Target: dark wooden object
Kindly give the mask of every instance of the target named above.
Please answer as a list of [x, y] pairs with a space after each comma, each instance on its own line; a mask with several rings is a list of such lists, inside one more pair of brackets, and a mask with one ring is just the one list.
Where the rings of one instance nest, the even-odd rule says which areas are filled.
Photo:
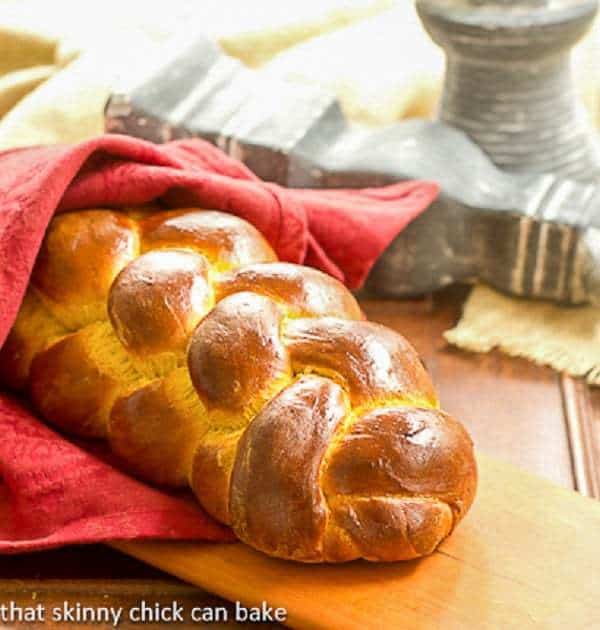
[[[240, 160], [263, 179], [293, 187], [368, 187], [408, 179], [429, 179], [438, 182], [442, 192], [433, 205], [396, 238], [378, 260], [366, 283], [379, 296], [403, 296], [423, 294], [458, 281], [480, 279], [501, 290], [514, 294], [577, 304], [600, 299], [600, 188], [597, 182], [580, 182], [555, 173], [511, 172], [498, 169], [484, 151], [465, 132], [442, 121], [412, 120], [377, 129], [357, 128], [346, 121], [334, 96], [318, 87], [283, 81], [267, 81], [222, 53], [213, 42], [200, 38], [179, 52], [128, 94], [113, 94], [106, 108], [106, 130], [160, 142], [199, 135]], [[582, 168], [589, 176], [592, 151], [576, 132], [577, 151], [568, 157], [570, 165], [579, 155]], [[518, 76], [520, 64], [505, 62], [507, 71]], [[557, 123], [552, 117], [545, 122], [551, 131]], [[516, 111], [517, 117], [530, 109], [529, 104]], [[511, 121], [496, 125], [513, 129]], [[517, 146], [516, 140], [505, 140], [510, 146]], [[567, 21], [569, 10], [560, 15]], [[527, 171], [527, 159], [520, 170]]]
[[[600, 498], [600, 390], [590, 389], [580, 381], [558, 375], [550, 370], [494, 352], [480, 356], [449, 348], [442, 338], [442, 332], [453, 325], [459, 316], [466, 289], [456, 288], [421, 300], [403, 301], [363, 300], [362, 305], [370, 318], [402, 331], [416, 346], [434, 377], [445, 409], [459, 417], [469, 428], [480, 451], [499, 457], [566, 487]], [[198, 589], [188, 586], [105, 547], [74, 548], [26, 556], [0, 557], [0, 602], [13, 599], [24, 603], [39, 598], [49, 604], [69, 599], [93, 606], [100, 599], [105, 606], [129, 606], [143, 597], [148, 601], [182, 600], [186, 606], [222, 605], [222, 601]]]

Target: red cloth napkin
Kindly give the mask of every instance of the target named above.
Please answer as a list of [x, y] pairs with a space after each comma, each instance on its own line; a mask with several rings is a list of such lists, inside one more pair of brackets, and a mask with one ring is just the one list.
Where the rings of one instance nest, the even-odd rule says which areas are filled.
[[[55, 212], [92, 207], [123, 206], [159, 200], [164, 206], [195, 205], [231, 212], [251, 222], [264, 234], [282, 260], [313, 265], [341, 279], [352, 289], [361, 286], [374, 262], [394, 237], [437, 197], [437, 185], [424, 182], [406, 182], [376, 189], [346, 190], [292, 190], [261, 181], [244, 166], [202, 140], [185, 140], [160, 146], [123, 136], [106, 135], [72, 146], [33, 147], [0, 153], [0, 347], [4, 342], [18, 312], [47, 225]], [[164, 538], [206, 540], [232, 540], [231, 532], [206, 516], [196, 504], [149, 487], [117, 471], [101, 457], [79, 447], [47, 428], [15, 400], [0, 392], [0, 475], [5, 487], [0, 486], [0, 504], [0, 552], [27, 551], [69, 544], [122, 539]]]
[[13, 553], [37, 550], [76, 543], [139, 539], [190, 539], [220, 541], [235, 540], [231, 532], [208, 517], [195, 502], [170, 495], [145, 485], [118, 471], [98, 456], [86, 451], [50, 430], [13, 399], [0, 393], [0, 472], [8, 500], [0, 505], [0, 552]]

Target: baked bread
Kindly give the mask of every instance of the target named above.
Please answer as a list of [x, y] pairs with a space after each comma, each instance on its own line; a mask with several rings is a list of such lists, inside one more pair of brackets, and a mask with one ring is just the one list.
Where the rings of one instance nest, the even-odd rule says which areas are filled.
[[189, 485], [206, 511], [231, 527], [241, 540], [270, 555], [307, 562], [338, 562], [361, 558], [387, 561], [409, 559], [431, 553], [461, 519], [474, 500], [476, 469], [471, 440], [461, 425], [439, 409], [434, 389], [418, 355], [400, 334], [365, 320], [356, 300], [339, 282], [314, 269], [278, 262], [270, 246], [250, 224], [229, 214], [197, 209], [159, 211], [99, 209], [60, 214], [54, 218], [46, 234], [19, 316], [0, 354], [0, 377], [6, 386], [26, 391], [42, 417], [71, 435], [107, 439], [126, 467], [145, 480], [173, 486]]

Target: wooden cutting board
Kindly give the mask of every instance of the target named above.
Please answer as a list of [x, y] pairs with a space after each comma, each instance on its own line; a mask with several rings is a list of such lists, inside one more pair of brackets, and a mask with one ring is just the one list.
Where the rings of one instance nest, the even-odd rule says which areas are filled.
[[223, 597], [256, 607], [265, 599], [271, 606], [286, 607], [291, 627], [339, 629], [390, 628], [497, 629], [554, 628], [585, 629], [600, 628], [600, 503], [559, 487], [510, 466], [479, 455], [480, 481], [478, 499], [466, 519], [434, 555], [423, 560], [389, 565], [358, 562], [335, 566], [304, 565], [271, 559], [241, 544], [223, 545], [172, 543], [118, 543], [116, 548]]

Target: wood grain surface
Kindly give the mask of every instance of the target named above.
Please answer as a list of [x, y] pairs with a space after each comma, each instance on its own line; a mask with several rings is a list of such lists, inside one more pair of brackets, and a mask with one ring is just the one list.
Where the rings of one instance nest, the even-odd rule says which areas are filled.
[[481, 354], [468, 353], [449, 346], [443, 338], [443, 332], [452, 327], [459, 317], [461, 305], [466, 293], [466, 288], [456, 287], [419, 301], [377, 300], [360, 300], [369, 319], [382, 323], [401, 332], [411, 341], [423, 358], [431, 374], [442, 404], [442, 408], [464, 423], [469, 430], [479, 451], [492, 455], [537, 474], [567, 488], [576, 488], [572, 464], [559, 375], [550, 369], [538, 366], [523, 359], [514, 359], [496, 352]]
[[161, 543], [121, 543], [117, 548], [224, 597], [257, 606], [267, 597], [270, 605], [286, 607], [292, 627], [329, 629], [398, 628], [409, 629], [434, 628], [524, 629], [529, 628], [600, 628], [600, 552], [600, 503], [484, 456], [479, 459], [480, 483], [478, 496], [471, 513], [435, 554], [422, 560], [385, 565], [356, 562], [338, 566], [304, 565], [271, 559], [241, 544], [225, 545]]
[[[374, 580], [383, 592], [391, 572], [419, 577], [420, 597], [395, 595], [387, 604], [398, 610], [419, 609], [421, 627], [482, 628], [499, 618], [507, 624], [495, 627], [558, 627], [571, 608], [574, 612], [568, 628], [600, 627], [589, 608], [589, 593], [600, 593], [599, 568], [592, 564], [600, 554], [596, 511], [572, 494], [510, 469], [509, 479], [526, 479], [525, 489], [536, 489], [525, 519], [517, 510], [527, 508], [530, 500], [523, 487], [502, 486], [491, 493], [497, 463], [484, 464], [481, 491], [471, 514], [439, 554], [414, 566], [384, 567]], [[360, 300], [369, 317], [403, 332], [417, 348], [434, 377], [444, 408], [465, 423], [472, 434], [479, 452], [506, 461], [566, 488], [597, 496], [600, 471], [600, 389], [591, 389], [582, 383], [538, 366], [494, 352], [480, 356], [449, 348], [441, 334], [457, 321], [467, 289], [457, 287], [420, 300]], [[150, 601], [166, 583], [186, 589], [195, 605], [212, 605], [217, 600], [202, 589], [184, 586], [180, 582], [105, 547], [97, 546], [0, 559], [0, 602], [13, 597], [16, 584], [23, 602], [42, 592], [49, 602], [59, 602], [77, 586], [87, 587], [76, 596], [83, 602], [93, 601], [92, 592], [102, 593], [106, 605], [129, 605], [144, 589]], [[430, 599], [438, 566], [448, 567], [442, 585], [448, 595], [446, 611], [440, 611]], [[476, 549], [482, 540], [501, 526], [507, 534], [497, 548]], [[467, 599], [471, 610], [453, 626], [447, 620]], [[270, 601], [282, 586], [275, 581], [256, 594]], [[478, 519], [500, 501], [503, 506], [492, 523]], [[233, 547], [227, 547], [222, 563], [240, 561]], [[529, 562], [538, 585], [521, 581]], [[523, 609], [532, 601], [543, 612], [537, 618]], [[471, 579], [480, 584], [470, 596], [463, 588]], [[350, 601], [362, 600], [370, 595], [350, 594]], [[513, 548], [527, 552], [531, 542], [531, 551], [519, 559]], [[382, 627], [375, 617], [367, 627]], [[455, 558], [457, 545], [466, 555]], [[546, 504], [547, 490], [554, 499]], [[141, 548], [127, 551], [143, 555]], [[560, 535], [552, 534], [558, 522]], [[590, 532], [589, 517], [595, 523]], [[303, 600], [309, 601], [310, 588]], [[336, 617], [333, 609], [327, 618]]]

